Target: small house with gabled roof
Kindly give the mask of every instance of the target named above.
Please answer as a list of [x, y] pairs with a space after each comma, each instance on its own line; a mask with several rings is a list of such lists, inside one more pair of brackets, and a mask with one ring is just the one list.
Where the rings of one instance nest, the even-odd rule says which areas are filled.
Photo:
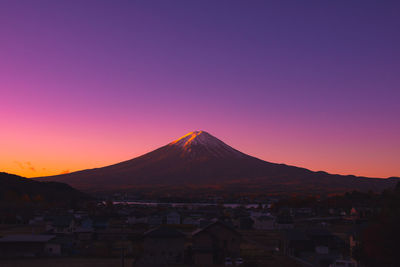
[[143, 236], [143, 257], [139, 260], [138, 264], [141, 266], [160, 266], [179, 265], [184, 263], [184, 254], [186, 235], [183, 233], [171, 227], [164, 225], [145, 232]]
[[193, 247], [192, 246], [193, 260], [195, 265], [203, 266], [207, 266], [215, 264], [223, 264], [226, 257], [236, 258], [240, 256], [240, 246], [242, 239], [241, 234], [232, 227], [221, 221], [215, 221], [203, 228], [197, 230], [192, 233], [192, 237]]

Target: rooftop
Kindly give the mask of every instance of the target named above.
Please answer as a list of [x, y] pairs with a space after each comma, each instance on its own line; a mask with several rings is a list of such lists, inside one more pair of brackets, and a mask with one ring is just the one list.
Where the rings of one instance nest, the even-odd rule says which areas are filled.
[[0, 238], [0, 242], [47, 242], [56, 237], [53, 235], [10, 235], [8, 236], [7, 236]]
[[145, 233], [143, 234], [147, 237], [158, 238], [184, 238], [186, 235], [183, 233], [171, 227], [164, 226], [160, 226], [156, 228], [148, 231]]

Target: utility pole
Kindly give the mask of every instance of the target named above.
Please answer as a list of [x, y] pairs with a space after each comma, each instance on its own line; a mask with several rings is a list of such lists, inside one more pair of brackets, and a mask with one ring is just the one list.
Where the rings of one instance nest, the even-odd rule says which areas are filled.
[[125, 263], [125, 248], [122, 248], [121, 261], [121, 267], [124, 267]]

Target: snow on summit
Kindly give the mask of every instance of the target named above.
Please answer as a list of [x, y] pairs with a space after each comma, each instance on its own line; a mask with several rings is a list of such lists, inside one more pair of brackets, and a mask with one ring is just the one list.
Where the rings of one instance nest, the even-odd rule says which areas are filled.
[[234, 149], [215, 137], [208, 133], [204, 131], [193, 131], [181, 137], [174, 141], [169, 144], [171, 146], [177, 146], [183, 149], [187, 153], [196, 153], [193, 151], [194, 147], [201, 147], [211, 153], [218, 157], [230, 155], [231, 156], [242, 156], [242, 153]]
[[170, 143], [170, 144], [174, 144], [184, 148], [191, 145], [197, 145], [199, 144], [209, 146], [213, 146], [218, 145], [218, 143], [222, 141], [220, 141], [216, 138], [204, 131], [194, 131], [185, 135]]

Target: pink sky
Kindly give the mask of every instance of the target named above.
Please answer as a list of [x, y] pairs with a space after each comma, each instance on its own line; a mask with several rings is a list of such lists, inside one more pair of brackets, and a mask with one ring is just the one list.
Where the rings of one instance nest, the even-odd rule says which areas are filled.
[[28, 177], [51, 175], [104, 166], [133, 158], [166, 144], [193, 130], [205, 130], [238, 150], [265, 160], [335, 173], [379, 177], [400, 176], [400, 104], [400, 37], [398, 33], [400, 5], [395, 3], [349, 5], [341, 1], [310, 6], [300, 5], [295, 1], [277, 1], [273, 3], [232, 1], [228, 4], [204, 1], [197, 3], [180, 2], [176, 5], [160, 2], [58, 1], [3, 1], [0, 5], [0, 170]]

